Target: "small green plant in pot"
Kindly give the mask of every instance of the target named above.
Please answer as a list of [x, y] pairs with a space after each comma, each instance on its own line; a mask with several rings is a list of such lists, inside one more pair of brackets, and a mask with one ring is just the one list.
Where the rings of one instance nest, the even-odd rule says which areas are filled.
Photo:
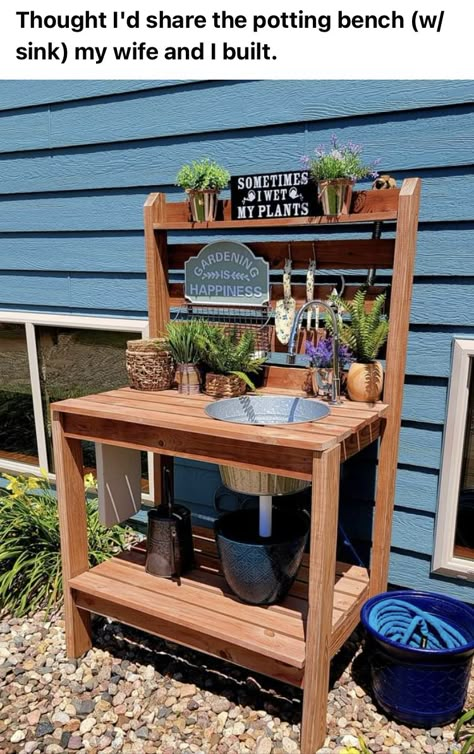
[[176, 184], [185, 190], [188, 195], [193, 222], [208, 222], [216, 219], [218, 196], [221, 190], [226, 188], [230, 179], [230, 173], [216, 162], [206, 158], [181, 166], [176, 178]]
[[[383, 366], [376, 359], [388, 336], [389, 323], [384, 311], [386, 297], [385, 293], [377, 295], [369, 312], [365, 309], [367, 290], [362, 289], [356, 292], [353, 301], [347, 301], [334, 297], [334, 301], [340, 312], [346, 312], [350, 317], [350, 322], [341, 322], [339, 329], [341, 342], [351, 350], [355, 360], [351, 365], [347, 377], [347, 391], [350, 398], [355, 401], [374, 402], [380, 399], [383, 385]], [[326, 323], [330, 331], [331, 323], [328, 317]]]
[[255, 386], [248, 375], [258, 373], [266, 358], [255, 357], [255, 338], [252, 332], [241, 333], [235, 328], [230, 329], [219, 326], [213, 326], [202, 340], [202, 362], [206, 369], [205, 393], [217, 398], [241, 396], [249, 388], [255, 391]]
[[180, 393], [189, 395], [199, 393], [201, 384], [201, 375], [198, 365], [201, 360], [202, 352], [202, 344], [210, 330], [209, 324], [201, 320], [188, 320], [190, 321], [171, 322], [166, 326], [165, 344], [166, 348], [171, 355], [176, 365], [175, 379]]
[[302, 162], [309, 171], [312, 179], [318, 186], [318, 198], [322, 205], [324, 215], [336, 216], [342, 214], [349, 214], [353, 187], [356, 181], [369, 176], [373, 178], [379, 177], [376, 168], [378, 161], [368, 164], [362, 159], [362, 147], [352, 142], [344, 144], [338, 142], [337, 137], [333, 134], [330, 148], [326, 150], [325, 146], [318, 146], [312, 155], [303, 157]]

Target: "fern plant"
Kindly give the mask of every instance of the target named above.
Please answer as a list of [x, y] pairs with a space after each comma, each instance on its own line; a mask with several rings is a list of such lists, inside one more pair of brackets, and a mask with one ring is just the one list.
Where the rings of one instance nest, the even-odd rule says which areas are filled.
[[[0, 490], [0, 610], [6, 610], [17, 616], [22, 616], [43, 607], [49, 611], [62, 596], [62, 578], [58, 508], [57, 500], [46, 476], [40, 479], [34, 477], [14, 476], [3, 474], [9, 485]], [[89, 547], [89, 563], [91, 568], [125, 547], [126, 529], [117, 526], [107, 529], [99, 523], [97, 499], [87, 499], [86, 510]], [[96, 483], [86, 476], [84, 488]]]
[[210, 328], [207, 334], [200, 339], [201, 353], [201, 360], [207, 370], [215, 374], [227, 375], [232, 374], [239, 377], [254, 391], [255, 387], [248, 375], [258, 373], [266, 359], [255, 356], [255, 339], [252, 332], [239, 333], [236, 328], [229, 329], [215, 326]]
[[[340, 313], [346, 312], [350, 317], [350, 323], [344, 322], [340, 317], [339, 326], [340, 341], [351, 350], [357, 362], [362, 363], [371, 363], [375, 361], [380, 350], [387, 340], [389, 329], [389, 323], [384, 311], [386, 293], [379, 294], [375, 299], [371, 309], [368, 313], [365, 309], [366, 290], [360, 289], [354, 296], [353, 301], [347, 301], [337, 297], [332, 298]], [[326, 323], [328, 330], [332, 332], [332, 320], [327, 316]]]

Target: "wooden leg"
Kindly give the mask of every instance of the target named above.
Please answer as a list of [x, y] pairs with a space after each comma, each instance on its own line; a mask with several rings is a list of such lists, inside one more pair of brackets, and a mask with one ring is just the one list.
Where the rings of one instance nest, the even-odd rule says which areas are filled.
[[326, 720], [330, 665], [330, 641], [332, 625], [333, 598], [335, 573], [339, 499], [340, 445], [337, 446], [313, 458], [313, 474], [308, 596], [308, 612], [306, 636], [306, 658], [305, 663], [303, 709], [301, 732], [301, 754], [312, 754], [324, 744], [327, 726]]
[[55, 466], [57, 488], [61, 545], [67, 654], [71, 657], [78, 657], [92, 646], [91, 637], [90, 614], [76, 606], [73, 594], [68, 585], [71, 578], [88, 570], [88, 548], [83, 469], [82, 450], [80, 440], [65, 437], [60, 413], [53, 412], [53, 435]]
[[387, 590], [392, 526], [397, 463], [397, 446], [393, 438], [393, 433], [384, 421], [382, 428], [379, 453], [372, 539], [372, 547], [370, 567], [370, 597]]

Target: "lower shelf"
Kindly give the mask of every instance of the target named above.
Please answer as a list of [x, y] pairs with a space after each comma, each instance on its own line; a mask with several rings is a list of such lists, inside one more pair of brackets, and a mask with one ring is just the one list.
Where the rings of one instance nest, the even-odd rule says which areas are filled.
[[[69, 585], [74, 591], [76, 605], [86, 610], [111, 617], [169, 640], [218, 657], [297, 686], [303, 686], [305, 655], [305, 633], [307, 609], [308, 563], [306, 555], [290, 594], [283, 603], [269, 607], [245, 605], [230, 592], [221, 573], [212, 531], [205, 529], [194, 529], [196, 568], [181, 579], [180, 583], [147, 574], [144, 569], [144, 545], [135, 548], [71, 579]], [[369, 575], [364, 568], [338, 563], [336, 570], [330, 656], [337, 652], [358, 623], [361, 605], [368, 596]]]

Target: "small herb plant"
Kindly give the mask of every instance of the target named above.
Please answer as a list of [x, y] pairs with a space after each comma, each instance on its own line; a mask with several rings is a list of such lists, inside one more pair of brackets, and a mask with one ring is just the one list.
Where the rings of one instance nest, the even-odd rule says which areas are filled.
[[[18, 476], [3, 474], [8, 483], [6, 487], [0, 490], [0, 610], [4, 609], [17, 616], [22, 616], [44, 607], [49, 611], [62, 597], [62, 578], [58, 507], [57, 499], [45, 473], [42, 478]], [[88, 498], [86, 502], [87, 527], [89, 544], [89, 566], [94, 567], [125, 547], [127, 530], [117, 525], [109, 529], [102, 526], [99, 520], [97, 498]], [[94, 487], [96, 483], [90, 474], [84, 478], [85, 491]]]
[[202, 343], [206, 338], [210, 331], [210, 327], [207, 322], [200, 320], [191, 320], [179, 322], [171, 322], [167, 324], [165, 338], [165, 346], [174, 360], [176, 364], [196, 364], [201, 360], [202, 352]]
[[[387, 340], [389, 329], [389, 321], [383, 312], [386, 299], [386, 293], [378, 295], [375, 299], [370, 312], [366, 312], [365, 308], [366, 290], [358, 290], [354, 296], [353, 301], [347, 301], [333, 296], [333, 300], [340, 312], [347, 312], [350, 317], [350, 322], [339, 321], [339, 333], [341, 342], [350, 349], [356, 361], [360, 363], [374, 363], [380, 350]], [[328, 330], [332, 332], [332, 322], [328, 316], [325, 320]]]
[[329, 149], [323, 146], [317, 146], [312, 155], [303, 157], [302, 162], [309, 171], [312, 179], [316, 182], [329, 181], [341, 179], [356, 181], [369, 176], [375, 179], [379, 176], [376, 167], [380, 160], [376, 160], [370, 164], [366, 163], [362, 157], [362, 147], [352, 142], [341, 144], [337, 141], [337, 137], [333, 135]]
[[213, 326], [201, 341], [202, 355], [202, 362], [209, 372], [222, 375], [235, 375], [239, 377], [254, 391], [256, 387], [247, 375], [258, 373], [266, 359], [255, 356], [255, 339], [253, 333], [249, 332], [239, 333], [236, 328], [229, 330], [223, 327]]
[[[456, 724], [454, 732], [454, 737], [456, 742], [460, 742], [462, 738], [462, 748], [459, 750], [453, 750], [453, 754], [470, 754], [470, 752], [474, 752], [474, 731], [472, 730], [472, 726], [474, 723], [474, 708], [471, 708], [460, 717]], [[464, 737], [463, 732], [463, 728], [468, 722], [471, 725], [471, 729]]]
[[[305, 354], [310, 357], [310, 366], [318, 368], [331, 368], [333, 364], [333, 338], [320, 339], [316, 346], [310, 341], [306, 341], [305, 348]], [[353, 359], [352, 353], [346, 344], [340, 344], [339, 349], [339, 359], [341, 367], [345, 368]]]
[[213, 190], [220, 191], [227, 187], [230, 179], [230, 173], [216, 162], [208, 158], [204, 158], [182, 166], [176, 177], [176, 185], [188, 191], [200, 191]]

